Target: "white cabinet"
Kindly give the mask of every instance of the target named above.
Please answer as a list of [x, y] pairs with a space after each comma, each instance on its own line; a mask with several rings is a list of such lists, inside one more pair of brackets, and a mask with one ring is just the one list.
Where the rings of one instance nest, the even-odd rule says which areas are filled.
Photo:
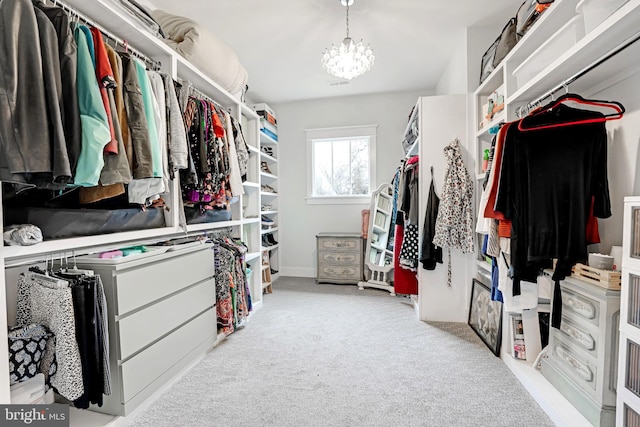
[[93, 410], [116, 415], [126, 415], [156, 391], [187, 364], [204, 354], [214, 343], [217, 337], [215, 304], [214, 255], [210, 245], [201, 245], [137, 260], [133, 257], [111, 264], [97, 264], [92, 260], [78, 259], [78, 267], [91, 269], [102, 277], [107, 301], [110, 348], [110, 362], [112, 378], [112, 395], [105, 398], [103, 407], [93, 406]]
[[608, 289], [570, 277], [561, 282], [562, 316], [560, 329], [551, 328], [547, 358], [541, 360], [541, 373], [595, 426], [615, 426], [616, 372], [618, 337], [618, 327], [620, 316], [620, 291]]
[[640, 426], [640, 265], [638, 261], [640, 257], [640, 197], [625, 197], [624, 216], [621, 312], [620, 321], [620, 335], [617, 389], [617, 425], [627, 427]]

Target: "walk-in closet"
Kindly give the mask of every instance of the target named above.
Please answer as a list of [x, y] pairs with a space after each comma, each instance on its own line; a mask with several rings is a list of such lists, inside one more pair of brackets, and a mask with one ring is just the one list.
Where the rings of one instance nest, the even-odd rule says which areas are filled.
[[640, 427], [640, 119], [640, 0], [513, 0], [448, 2], [399, 0], [248, 1], [161, 0], [0, 0], [0, 222], [4, 228], [0, 268], [0, 425], [123, 426], [443, 425]]

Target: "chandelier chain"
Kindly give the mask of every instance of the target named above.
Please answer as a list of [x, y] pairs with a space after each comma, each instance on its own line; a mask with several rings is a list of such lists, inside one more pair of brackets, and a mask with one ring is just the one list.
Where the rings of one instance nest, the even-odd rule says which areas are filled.
[[349, 35], [349, 5], [347, 2], [346, 11], [346, 36], [348, 39]]

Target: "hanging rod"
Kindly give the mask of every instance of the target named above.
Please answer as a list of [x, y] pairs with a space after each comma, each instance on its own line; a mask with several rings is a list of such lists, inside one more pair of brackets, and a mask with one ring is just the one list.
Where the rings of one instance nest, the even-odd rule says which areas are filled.
[[207, 101], [211, 102], [220, 108], [227, 111], [231, 114], [231, 108], [229, 107], [224, 106], [217, 101], [212, 98], [196, 88], [191, 82], [186, 81], [188, 84], [188, 93], [195, 96], [203, 99]]
[[[591, 71], [626, 49], [635, 43], [640, 40], [640, 31], [615, 48], [598, 59], [577, 73], [535, 100], [530, 102], [524, 106], [519, 108], [517, 112], [519, 117], [526, 115], [534, 108], [538, 105], [545, 99], [551, 96], [560, 90], [564, 89], [568, 92], [568, 86]], [[521, 113], [525, 113], [522, 116]]]
[[161, 62], [152, 59], [138, 50], [131, 47], [127, 41], [115, 35], [85, 15], [81, 13], [76, 9], [60, 0], [49, 0], [53, 5], [61, 8], [69, 14], [71, 19], [76, 18], [97, 29], [105, 36], [113, 41], [117, 44], [119, 44], [124, 47], [126, 51], [130, 52], [135, 56], [149, 64], [154, 70], [160, 70], [161, 66]]

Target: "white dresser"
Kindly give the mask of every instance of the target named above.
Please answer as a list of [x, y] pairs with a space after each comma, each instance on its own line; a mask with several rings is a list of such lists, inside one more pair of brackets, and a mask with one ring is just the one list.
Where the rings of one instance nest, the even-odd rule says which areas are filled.
[[198, 246], [151, 256], [123, 258], [116, 263], [109, 264], [78, 258], [78, 267], [91, 269], [101, 276], [104, 285], [107, 302], [110, 346], [110, 361], [113, 394], [105, 399], [102, 407], [92, 406], [92, 410], [117, 415], [126, 415], [170, 379], [213, 346], [217, 335], [214, 271], [214, 255], [209, 244]]
[[363, 239], [359, 233], [331, 233], [327, 232], [317, 234], [317, 275], [316, 282], [321, 283], [356, 284], [363, 279]]
[[542, 360], [541, 373], [595, 426], [615, 426], [615, 419], [618, 343], [618, 330], [620, 314], [620, 291], [603, 288], [569, 276], [561, 282], [562, 306], [562, 317], [560, 329], [550, 328], [548, 358]]

